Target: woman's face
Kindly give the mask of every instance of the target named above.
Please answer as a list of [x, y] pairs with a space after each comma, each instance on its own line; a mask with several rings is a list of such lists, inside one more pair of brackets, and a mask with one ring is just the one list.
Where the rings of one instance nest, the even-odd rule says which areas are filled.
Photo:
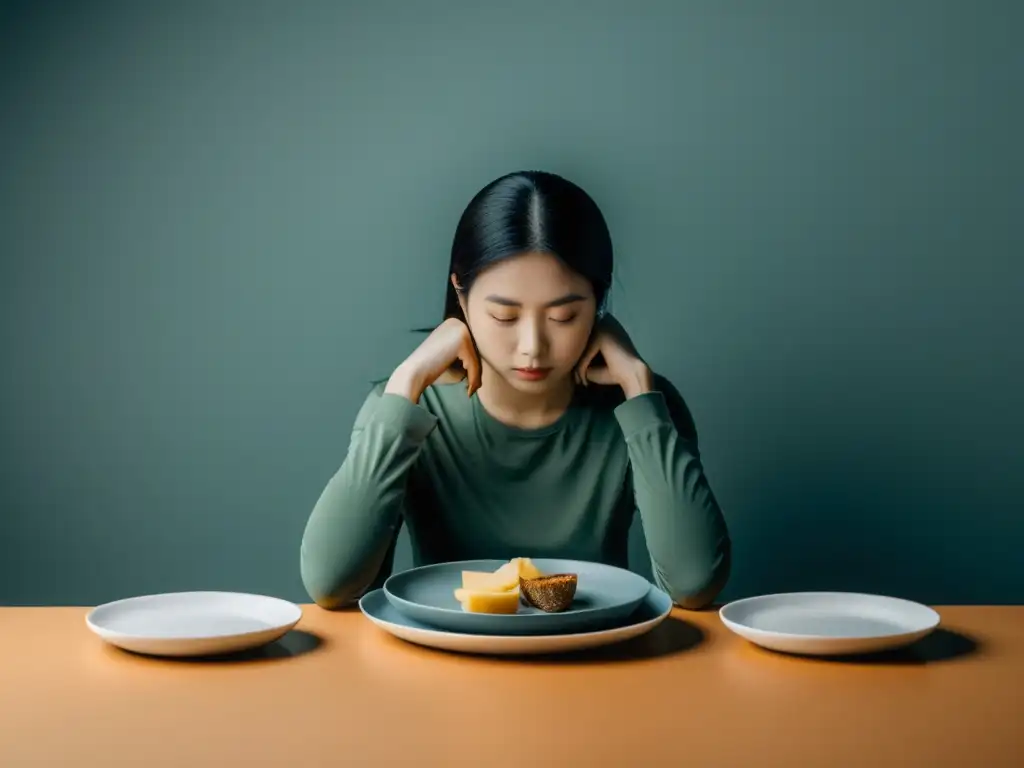
[[585, 352], [596, 318], [596, 301], [590, 282], [549, 254], [532, 252], [498, 262], [477, 276], [468, 293], [459, 293], [462, 308], [484, 364], [515, 388], [525, 393], [537, 394], [564, 384]]

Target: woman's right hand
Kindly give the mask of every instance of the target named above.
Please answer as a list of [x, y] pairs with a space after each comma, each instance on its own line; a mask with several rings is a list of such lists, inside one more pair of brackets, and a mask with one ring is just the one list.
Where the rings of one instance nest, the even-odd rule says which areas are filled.
[[466, 373], [463, 378], [467, 379], [467, 394], [471, 396], [481, 386], [481, 365], [469, 330], [465, 323], [456, 318], [448, 318], [438, 326], [394, 372], [389, 379], [385, 388], [386, 393], [402, 395], [416, 404], [424, 391], [447, 372], [456, 361], [460, 361]]

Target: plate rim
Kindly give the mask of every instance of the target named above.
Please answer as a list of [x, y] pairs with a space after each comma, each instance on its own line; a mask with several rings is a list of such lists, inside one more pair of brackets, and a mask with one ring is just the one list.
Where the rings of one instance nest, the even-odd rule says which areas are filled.
[[[304, 614], [301, 605], [280, 597], [256, 593], [225, 590], [183, 590], [135, 595], [102, 603], [91, 608], [85, 615], [85, 622], [91, 631], [104, 638], [155, 641], [167, 641], [182, 642], [212, 640], [224, 638], [240, 638], [253, 637], [267, 632], [291, 629], [301, 620]], [[260, 629], [243, 632], [228, 632], [170, 637], [166, 635], [146, 635], [124, 632], [108, 628], [94, 621], [95, 614], [102, 609], [108, 609], [145, 599], [183, 595], [219, 595], [253, 597], [264, 600], [277, 602], [294, 610], [296, 615], [293, 619]]]
[[[465, 615], [460, 609], [435, 606], [409, 600], [394, 593], [387, 587], [392, 580], [414, 573], [436, 568], [458, 566], [485, 561], [504, 562], [497, 558], [474, 558], [428, 564], [391, 574], [380, 587], [389, 600], [393, 599], [418, 609], [424, 609], [452, 614]], [[585, 617], [594, 612], [602, 612], [619, 606], [600, 606], [585, 608], [554, 614], [540, 613], [518, 614], [487, 614], [509, 622], [525, 616], [550, 616], [569, 615]], [[655, 586], [650, 580], [630, 570], [597, 561], [581, 560], [577, 558], [537, 557], [530, 560], [555, 560], [572, 563], [578, 563], [616, 570], [644, 581], [649, 588]], [[634, 607], [639, 605], [647, 596], [647, 591], [637, 599], [632, 601], [625, 601], [622, 606], [634, 601]]]
[[[660, 623], [671, 614], [675, 606], [670, 597], [655, 585], [651, 584], [649, 590], [640, 601], [646, 600], [653, 590], [661, 591], [668, 599], [668, 607], [657, 616], [642, 622], [635, 622], [613, 627], [583, 632], [565, 633], [546, 633], [522, 635], [488, 634], [455, 631], [431, 627], [403, 627], [433, 637], [457, 637], [477, 641], [526, 641], [538, 639], [578, 639], [599, 636], [630, 627], [641, 626], [650, 622]], [[361, 613], [374, 624], [383, 624], [402, 627], [402, 625], [371, 616], [364, 606], [363, 602], [378, 593], [389, 602], [382, 586], [366, 593], [359, 599], [358, 604]]]
[[[758, 633], [778, 638], [827, 642], [844, 642], [852, 640], [861, 640], [898, 638], [913, 634], [933, 631], [941, 624], [941, 615], [929, 605], [904, 598], [875, 593], [840, 591], [817, 590], [811, 591], [782, 592], [751, 596], [734, 600], [722, 606], [718, 612], [720, 620], [729, 628], [738, 634], [745, 632]], [[802, 596], [824, 596], [859, 597], [899, 602], [930, 612], [931, 618], [928, 624], [913, 629], [862, 636], [843, 635], [839, 636], [788, 632], [761, 629], [729, 618], [726, 614], [727, 609], [772, 598]]]

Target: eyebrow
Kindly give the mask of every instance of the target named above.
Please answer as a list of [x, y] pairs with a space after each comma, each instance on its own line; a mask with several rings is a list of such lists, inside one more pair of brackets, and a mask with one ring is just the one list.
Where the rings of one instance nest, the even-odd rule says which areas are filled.
[[[551, 308], [558, 307], [585, 300], [587, 297], [577, 294], [568, 294], [559, 298], [547, 303], [546, 307]], [[514, 300], [495, 295], [489, 295], [484, 301], [509, 307], [522, 307], [521, 303]]]

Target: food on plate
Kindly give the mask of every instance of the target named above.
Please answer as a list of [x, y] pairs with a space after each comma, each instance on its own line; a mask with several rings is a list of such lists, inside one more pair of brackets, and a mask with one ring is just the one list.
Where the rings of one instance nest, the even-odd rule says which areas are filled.
[[571, 605], [576, 591], [577, 579], [576, 574], [561, 574], [546, 576], [527, 557], [517, 557], [504, 564], [494, 572], [462, 571], [462, 587], [453, 591], [464, 611], [482, 613], [513, 614], [517, 612], [520, 602], [547, 612], [563, 611]]
[[509, 562], [516, 564], [519, 578], [525, 578], [530, 579], [539, 578], [544, 575], [532, 562], [529, 558], [521, 557], [523, 558], [514, 558]]
[[560, 612], [566, 610], [572, 603], [576, 592], [578, 579], [576, 574], [567, 574], [544, 575], [538, 578], [520, 578], [519, 588], [523, 601], [531, 606], [547, 612]]
[[468, 612], [498, 614], [513, 614], [518, 611], [520, 597], [519, 588], [508, 591], [479, 591], [467, 589], [455, 589], [455, 595], [461, 604], [463, 610]]
[[538, 578], [543, 576], [542, 572], [535, 566], [529, 558], [515, 558], [504, 564], [494, 572], [462, 571], [462, 589], [478, 591], [508, 591], [518, 587], [520, 578]]
[[520, 576], [518, 564], [514, 562], [510, 562], [503, 565], [493, 573], [473, 571], [462, 571], [462, 588], [467, 590], [478, 591], [503, 592], [512, 590], [518, 586]]

